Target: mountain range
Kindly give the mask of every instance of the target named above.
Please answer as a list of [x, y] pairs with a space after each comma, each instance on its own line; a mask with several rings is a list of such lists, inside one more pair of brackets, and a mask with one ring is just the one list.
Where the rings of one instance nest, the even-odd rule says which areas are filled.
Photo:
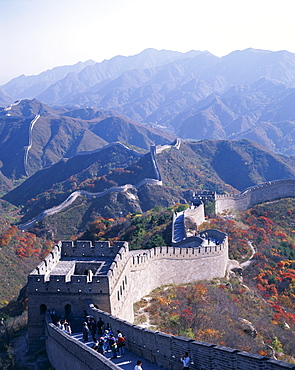
[[[91, 213], [115, 218], [133, 211], [142, 212], [157, 204], [167, 206], [176, 202], [188, 202], [190, 189], [207, 189], [220, 192], [237, 192], [261, 182], [284, 178], [295, 178], [294, 161], [295, 145], [294, 141], [295, 105], [295, 54], [284, 51], [278, 52], [250, 49], [234, 52], [220, 58], [207, 52], [193, 51], [182, 53], [163, 50], [148, 49], [137, 55], [129, 57], [120, 56], [98, 63], [91, 61], [70, 66], [58, 67], [35, 76], [19, 76], [1, 87], [0, 100], [3, 106], [0, 110], [0, 190], [5, 194], [3, 199], [23, 208], [22, 222], [26, 222], [44, 210], [60, 204], [75, 190], [102, 192], [113, 187], [128, 184], [134, 185], [148, 177], [154, 178], [149, 151], [151, 145], [165, 145], [175, 140], [176, 136], [185, 139], [179, 149], [171, 148], [156, 155], [163, 183], [162, 187], [146, 185], [121, 195], [121, 205], [110, 209], [111, 198], [115, 196], [108, 194], [99, 200], [86, 200], [88, 213], [83, 219], [86, 226]], [[88, 206], [96, 202], [100, 204], [99, 209], [89, 211]], [[118, 141], [124, 145], [114, 146]], [[15, 188], [20, 181], [24, 182]]]
[[[171, 215], [185, 208], [191, 203], [193, 191], [208, 190], [223, 194], [238, 193], [254, 185], [280, 179], [295, 179], [295, 54], [284, 51], [276, 52], [251, 49], [236, 51], [220, 58], [207, 52], [193, 51], [186, 53], [163, 50], [148, 49], [139, 54], [128, 57], [120, 56], [98, 63], [91, 60], [71, 66], [57, 67], [35, 76], [19, 76], [0, 87], [0, 263], [1, 267], [0, 306], [5, 306], [25, 284], [28, 272], [47, 255], [56, 241], [68, 239], [129, 240], [136, 248], [168, 245], [171, 241]], [[257, 321], [260, 336], [264, 331], [268, 349], [278, 343], [277, 350], [288, 353], [293, 351], [294, 296], [291, 283], [294, 279], [294, 234], [292, 219], [295, 213], [294, 202], [287, 199], [254, 208], [233, 218], [215, 216], [210, 220], [213, 203], [205, 203], [205, 211], [211, 227], [228, 233], [231, 257], [241, 262], [250, 259], [251, 267], [244, 270], [243, 280], [219, 281], [213, 300], [228, 291], [228, 301], [237, 303], [236, 311], [254, 302], [253, 320]], [[26, 300], [24, 287], [19, 302], [6, 306], [2, 312], [14, 314], [22, 311]], [[259, 294], [269, 306], [269, 310], [262, 310], [259, 302], [253, 301]], [[245, 334], [240, 328], [234, 333], [231, 319], [227, 331], [240, 337]], [[267, 319], [272, 325], [261, 323], [260, 317], [270, 310]], [[203, 339], [211, 341], [213, 332], [205, 331]], [[269, 353], [257, 352], [264, 357]], [[287, 315], [286, 306], [292, 313]], [[220, 307], [225, 302], [222, 297]]]
[[1, 87], [0, 102], [4, 108], [9, 99], [36, 99], [48, 105], [78, 109], [82, 108], [113, 111], [130, 119], [135, 122], [164, 127], [168, 129], [180, 138], [197, 140], [210, 139], [241, 139], [246, 138], [260, 143], [273, 151], [288, 155], [295, 155], [294, 136], [295, 108], [295, 54], [284, 51], [275, 52], [263, 50], [249, 49], [233, 52], [221, 58], [213, 55], [208, 52], [192, 51], [185, 53], [164, 50], [146, 49], [142, 53], [128, 57], [119, 56], [99, 63], [91, 61], [70, 66], [58, 67], [35, 76], [18, 76]]
[[0, 108], [0, 157], [2, 164], [1, 172], [4, 176], [11, 179], [18, 179], [24, 176], [29, 176], [41, 169], [49, 167], [64, 158], [69, 158], [79, 153], [95, 151], [113, 142], [119, 141], [130, 146], [135, 146], [144, 150], [149, 150], [150, 145], [169, 143], [176, 138], [171, 132], [155, 127], [150, 127], [135, 122], [128, 118], [110, 111], [95, 109], [68, 109], [64, 108], [54, 109], [34, 99], [30, 100], [25, 99], [11, 105], [7, 108]]
[[[196, 190], [209, 190], [221, 193], [242, 191], [248, 187], [268, 181], [280, 179], [295, 178], [295, 158], [273, 153], [259, 144], [245, 139], [239, 141], [219, 140], [207, 140], [196, 142], [182, 142], [179, 148], [168, 147], [156, 154], [157, 165], [161, 175], [162, 186], [143, 183], [141, 187], [134, 187], [147, 178], [157, 178], [150, 153], [143, 154], [130, 149], [122, 145], [108, 145], [97, 151], [64, 159], [46, 169], [40, 170], [2, 197], [7, 202], [21, 208], [21, 224], [26, 223], [39, 215], [44, 211], [60, 205], [74, 192], [84, 192], [56, 213], [45, 218], [34, 230], [38, 234], [38, 229], [54, 230], [54, 237], [65, 238], [84, 231], [92, 220], [99, 216], [115, 218], [124, 217], [130, 213], [147, 211], [157, 205], [167, 207], [177, 203], [190, 203], [192, 192]], [[121, 191], [116, 188], [127, 184], [134, 185]], [[104, 192], [113, 188], [113, 192]]]

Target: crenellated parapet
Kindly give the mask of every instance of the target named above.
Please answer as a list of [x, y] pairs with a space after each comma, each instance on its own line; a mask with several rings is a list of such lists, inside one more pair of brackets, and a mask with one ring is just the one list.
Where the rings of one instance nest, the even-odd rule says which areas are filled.
[[174, 142], [170, 144], [162, 145], [158, 145], [154, 146], [155, 150], [155, 154], [159, 154], [165, 150], [169, 149], [174, 148], [178, 150], [179, 150], [181, 143], [181, 139], [177, 138], [176, 138]]
[[60, 259], [61, 253], [61, 246], [60, 241], [53, 249], [44, 259], [31, 273], [30, 275], [43, 275], [44, 277], [49, 274]]
[[59, 316], [69, 315], [69, 312], [76, 317], [80, 317], [86, 299], [91, 299], [97, 307], [123, 319], [133, 321], [133, 304], [158, 286], [172, 283], [176, 284], [225, 276], [228, 259], [228, 244], [226, 235], [216, 230], [207, 230], [206, 235], [199, 235], [182, 240], [178, 246], [165, 246], [144, 250], [129, 251], [128, 242], [114, 242], [113, 245], [106, 241], [92, 243], [88, 241], [61, 241], [53, 250], [28, 277], [29, 311], [30, 328], [34, 326], [35, 330], [29, 329], [30, 343], [36, 336], [35, 331], [42, 326], [41, 313], [45, 309], [54, 309]]
[[28, 285], [29, 293], [34, 294], [46, 293], [67, 294], [110, 294], [110, 291], [120, 277], [123, 269], [129, 259], [129, 252], [128, 243], [124, 242], [116, 242], [111, 246], [109, 242], [96, 242], [93, 244], [89, 241], [61, 241], [53, 250], [31, 273], [28, 278]]
[[284, 180], [277, 180], [266, 182], [262, 184], [257, 185], [248, 188], [242, 192], [238, 194], [224, 194], [220, 195], [216, 194], [215, 202], [216, 208], [216, 213], [221, 213], [226, 210], [241, 211], [248, 209], [252, 207], [257, 204], [282, 198], [291, 197], [295, 197], [295, 180], [291, 179], [286, 179]]
[[212, 257], [220, 255], [227, 251], [228, 247], [227, 238], [226, 235], [222, 242], [217, 244], [213, 243], [208, 244], [207, 241], [199, 237], [193, 237], [188, 240], [181, 242], [181, 246], [177, 247], [168, 247], [166, 246], [153, 248], [149, 250], [140, 250], [135, 253], [130, 261], [133, 269], [138, 268], [144, 268], [146, 264], [152, 263], [154, 260], [169, 259], [176, 259], [180, 260], [189, 259], [194, 260], [197, 258], [208, 257]]
[[121, 285], [115, 287], [117, 302], [114, 302], [114, 315], [132, 322], [133, 320], [133, 310], [129, 308], [129, 305], [134, 303], [161, 285], [187, 283], [199, 280], [225, 277], [226, 272], [226, 268], [228, 261], [228, 240], [227, 235], [216, 230], [207, 230], [205, 237], [197, 236], [188, 238], [182, 241], [181, 245], [156, 247], [148, 250], [138, 250], [130, 251], [130, 259], [127, 267], [125, 267], [124, 272], [128, 284], [123, 280], [125, 287]]
[[119, 253], [124, 255], [124, 250], [127, 254], [128, 250], [128, 244], [125, 242], [114, 242], [112, 246], [109, 241], [95, 241], [93, 245], [91, 241], [76, 240], [75, 242], [71, 241], [64, 241], [60, 242], [61, 244], [61, 253], [62, 257], [77, 257], [75, 256], [84, 257], [94, 257], [113, 256], [117, 255], [118, 251], [123, 247], [123, 250]]

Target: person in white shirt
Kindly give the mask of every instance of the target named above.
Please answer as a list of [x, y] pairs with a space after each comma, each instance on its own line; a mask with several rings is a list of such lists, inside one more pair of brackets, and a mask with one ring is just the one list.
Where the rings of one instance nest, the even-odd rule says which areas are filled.
[[190, 357], [188, 356], [188, 352], [185, 352], [183, 356], [181, 357], [181, 361], [183, 365], [183, 369], [185, 370], [189, 370], [190, 361]]
[[143, 361], [139, 360], [137, 361], [137, 365], [135, 365], [134, 370], [143, 370], [142, 366], [142, 362]]

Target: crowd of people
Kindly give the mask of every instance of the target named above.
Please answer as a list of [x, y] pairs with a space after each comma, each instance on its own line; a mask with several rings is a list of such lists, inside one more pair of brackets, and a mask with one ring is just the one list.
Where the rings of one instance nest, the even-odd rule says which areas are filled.
[[67, 333], [67, 334], [71, 335], [72, 333], [71, 325], [70, 325], [66, 319], [58, 319], [56, 322], [56, 326]]
[[89, 339], [90, 334], [91, 335], [93, 342], [92, 348], [98, 352], [104, 355], [108, 352], [112, 352], [112, 359], [118, 358], [118, 354], [122, 356], [125, 352], [124, 348], [126, 344], [126, 341], [122, 333], [118, 329], [115, 335], [107, 322], [106, 325], [101, 318], [96, 322], [94, 318], [86, 315], [83, 321], [83, 341], [88, 343]]
[[[118, 355], [123, 356], [125, 352], [126, 339], [124, 337], [121, 331], [117, 329], [116, 336], [113, 332], [108, 323], [104, 323], [100, 316], [97, 322], [94, 318], [84, 313], [83, 324], [82, 323], [83, 331], [83, 342], [89, 342], [91, 336], [93, 343], [91, 348], [104, 356], [107, 352], [112, 352], [112, 359], [116, 359]], [[67, 333], [71, 336], [72, 330], [70, 325], [66, 319], [56, 319], [56, 326]], [[181, 359], [183, 369], [188, 370], [191, 360], [187, 352], [185, 352]], [[143, 370], [142, 365], [142, 361], [138, 360], [136, 366], [135, 364], [134, 370]]]

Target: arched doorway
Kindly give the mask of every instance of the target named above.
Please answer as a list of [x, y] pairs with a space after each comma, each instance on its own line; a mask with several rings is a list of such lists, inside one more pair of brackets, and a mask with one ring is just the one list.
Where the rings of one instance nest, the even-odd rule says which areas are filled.
[[70, 304], [66, 304], [65, 307], [65, 317], [68, 318], [71, 313], [71, 305]]
[[41, 304], [40, 307], [40, 315], [45, 315], [45, 314], [47, 310], [47, 308], [45, 304]]

